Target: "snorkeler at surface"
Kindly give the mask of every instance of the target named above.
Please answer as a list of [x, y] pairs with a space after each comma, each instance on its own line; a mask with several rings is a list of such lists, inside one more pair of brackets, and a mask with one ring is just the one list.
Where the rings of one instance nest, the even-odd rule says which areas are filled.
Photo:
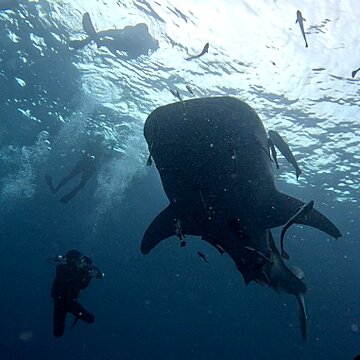
[[82, 48], [93, 41], [97, 44], [98, 48], [103, 46], [116, 55], [117, 52], [126, 52], [129, 58], [136, 58], [142, 55], [148, 55], [149, 51], [154, 52], [159, 48], [159, 42], [151, 36], [147, 25], [143, 23], [136, 24], [135, 26], [127, 26], [122, 29], [113, 29], [98, 31], [96, 31], [90, 17], [89, 13], [84, 13], [82, 20], [83, 27], [88, 36], [87, 38], [79, 40], [71, 40], [69, 45], [72, 48], [77, 50]]
[[72, 191], [65, 195], [60, 199], [61, 202], [66, 203], [70, 201], [86, 184], [96, 171], [99, 166], [100, 160], [102, 160], [106, 153], [106, 149], [103, 143], [103, 135], [97, 134], [94, 140], [89, 141], [84, 151], [81, 159], [77, 161], [70, 173], [61, 179], [57, 186], [53, 186], [53, 180], [51, 176], [46, 174], [45, 179], [53, 194], [57, 193], [66, 183], [78, 175], [81, 175], [80, 183]]

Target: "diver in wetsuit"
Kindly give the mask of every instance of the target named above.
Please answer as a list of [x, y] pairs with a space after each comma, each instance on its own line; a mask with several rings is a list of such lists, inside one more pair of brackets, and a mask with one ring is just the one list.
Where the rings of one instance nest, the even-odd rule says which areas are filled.
[[47, 260], [54, 263], [61, 262], [56, 269], [56, 276], [53, 282], [51, 292], [51, 296], [54, 302], [53, 323], [53, 336], [60, 337], [64, 334], [66, 313], [72, 313], [75, 317], [71, 329], [76, 323], [80, 319], [90, 324], [95, 321], [94, 315], [89, 312], [77, 301], [80, 291], [86, 289], [94, 275], [97, 279], [101, 279], [105, 276], [98, 268], [92, 265], [91, 259], [85, 256], [81, 256], [80, 252], [76, 250], [69, 250], [64, 258], [61, 254], [55, 258]]
[[60, 201], [64, 203], [68, 202], [81, 190], [96, 171], [99, 163], [105, 154], [105, 148], [103, 144], [103, 136], [99, 134], [95, 138], [95, 140], [90, 141], [85, 149], [82, 157], [74, 166], [70, 173], [61, 179], [58, 185], [54, 188], [52, 176], [46, 174], [45, 179], [51, 190], [53, 194], [57, 193], [66, 183], [81, 173], [81, 177], [79, 185], [70, 192], [62, 197]]

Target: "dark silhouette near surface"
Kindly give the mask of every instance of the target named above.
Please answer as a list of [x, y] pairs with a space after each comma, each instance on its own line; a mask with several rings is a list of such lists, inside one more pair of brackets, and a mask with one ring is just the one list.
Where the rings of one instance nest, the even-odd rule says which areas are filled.
[[53, 323], [53, 336], [60, 337], [64, 334], [66, 314], [70, 313], [75, 316], [74, 322], [70, 328], [74, 327], [78, 320], [80, 319], [90, 324], [95, 321], [94, 315], [89, 312], [77, 301], [80, 291], [87, 288], [93, 276], [101, 280], [104, 276], [98, 268], [92, 265], [92, 260], [86, 256], [81, 256], [80, 252], [76, 250], [69, 250], [64, 258], [60, 255], [47, 261], [55, 263], [61, 262], [56, 269], [56, 276], [53, 282], [51, 292], [51, 296], [54, 302]]
[[91, 20], [89, 13], [84, 13], [82, 21], [83, 27], [88, 36], [84, 39], [76, 40], [71, 40], [69, 44], [70, 47], [77, 50], [84, 47], [93, 41], [96, 43], [98, 48], [103, 46], [116, 55], [117, 51], [126, 52], [129, 58], [136, 58], [142, 55], [148, 55], [150, 51], [155, 52], [159, 47], [159, 42], [150, 35], [148, 27], [145, 23], [140, 23], [133, 26], [127, 26], [122, 29], [112, 29], [99, 31], [97, 32]]
[[106, 149], [103, 143], [103, 135], [97, 135], [94, 140], [89, 141], [80, 160], [76, 163], [70, 173], [61, 179], [57, 186], [54, 186], [52, 177], [49, 175], [45, 175], [45, 179], [53, 194], [57, 193], [66, 183], [75, 177], [79, 175], [81, 176], [79, 185], [72, 190], [72, 191], [65, 195], [60, 199], [61, 202], [66, 203], [70, 201], [86, 184], [96, 171], [98, 167], [101, 160], [103, 160], [106, 150]]
[[189, 60], [187, 61], [194, 59], [199, 58], [207, 53], [208, 53], [209, 47], [209, 43], [206, 43], [203, 49], [199, 54], [192, 56], [189, 57], [184, 60]]
[[305, 17], [304, 19], [300, 10], [297, 10], [297, 16], [296, 23], [299, 23], [300, 29], [305, 42], [305, 46], [307, 49], [308, 45], [307, 40], [305, 35], [304, 24], [303, 22], [306, 21]]
[[357, 69], [353, 71], [352, 72], [352, 78], [355, 78], [356, 75], [360, 69], [359, 67], [358, 69]]

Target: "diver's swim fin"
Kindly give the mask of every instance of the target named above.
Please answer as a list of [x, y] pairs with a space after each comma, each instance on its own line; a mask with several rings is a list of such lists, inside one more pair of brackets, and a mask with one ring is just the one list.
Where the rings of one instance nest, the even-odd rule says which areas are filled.
[[77, 323], [80, 318], [80, 316], [76, 316], [72, 324], [69, 328], [70, 329], [72, 329]]
[[101, 46], [99, 42], [100, 41], [99, 37], [91, 20], [90, 14], [86, 12], [86, 13], [83, 14], [82, 23], [84, 31], [86, 32], [90, 39], [90, 40], [94, 40], [96, 43], [98, 48]]
[[74, 191], [73, 191], [69, 193], [68, 194], [63, 196], [60, 200], [62, 203], [67, 203], [75, 196], [76, 192]]
[[78, 50], [84, 47], [89, 44], [92, 40], [91, 38], [87, 37], [88, 38], [77, 40], [70, 40], [69, 43], [69, 47], [73, 49]]

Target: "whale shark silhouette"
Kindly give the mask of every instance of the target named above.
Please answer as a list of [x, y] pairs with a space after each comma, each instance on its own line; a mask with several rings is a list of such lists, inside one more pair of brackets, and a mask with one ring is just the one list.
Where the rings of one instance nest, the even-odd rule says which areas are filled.
[[[215, 97], [188, 100], [171, 104], [158, 108], [149, 115], [144, 126], [144, 135], [161, 178], [164, 190], [170, 202], [169, 206], [156, 217], [145, 232], [141, 245], [141, 252], [146, 254], [163, 240], [179, 232], [179, 225], [183, 236], [190, 235], [199, 236], [217, 249], [221, 254], [225, 252], [232, 258], [247, 284], [252, 281], [268, 286], [279, 292], [283, 291], [296, 296], [299, 304], [299, 314], [302, 337], [306, 340], [306, 311], [304, 297], [306, 290], [301, 269], [286, 266], [275, 245], [270, 229], [283, 225], [304, 206], [304, 202], [278, 191], [274, 181], [273, 164], [269, 152], [267, 134], [260, 119], [254, 110], [244, 102], [230, 97]], [[314, 227], [337, 239], [341, 234], [335, 225], [317, 210], [313, 209], [306, 216], [298, 218], [295, 222]]]

